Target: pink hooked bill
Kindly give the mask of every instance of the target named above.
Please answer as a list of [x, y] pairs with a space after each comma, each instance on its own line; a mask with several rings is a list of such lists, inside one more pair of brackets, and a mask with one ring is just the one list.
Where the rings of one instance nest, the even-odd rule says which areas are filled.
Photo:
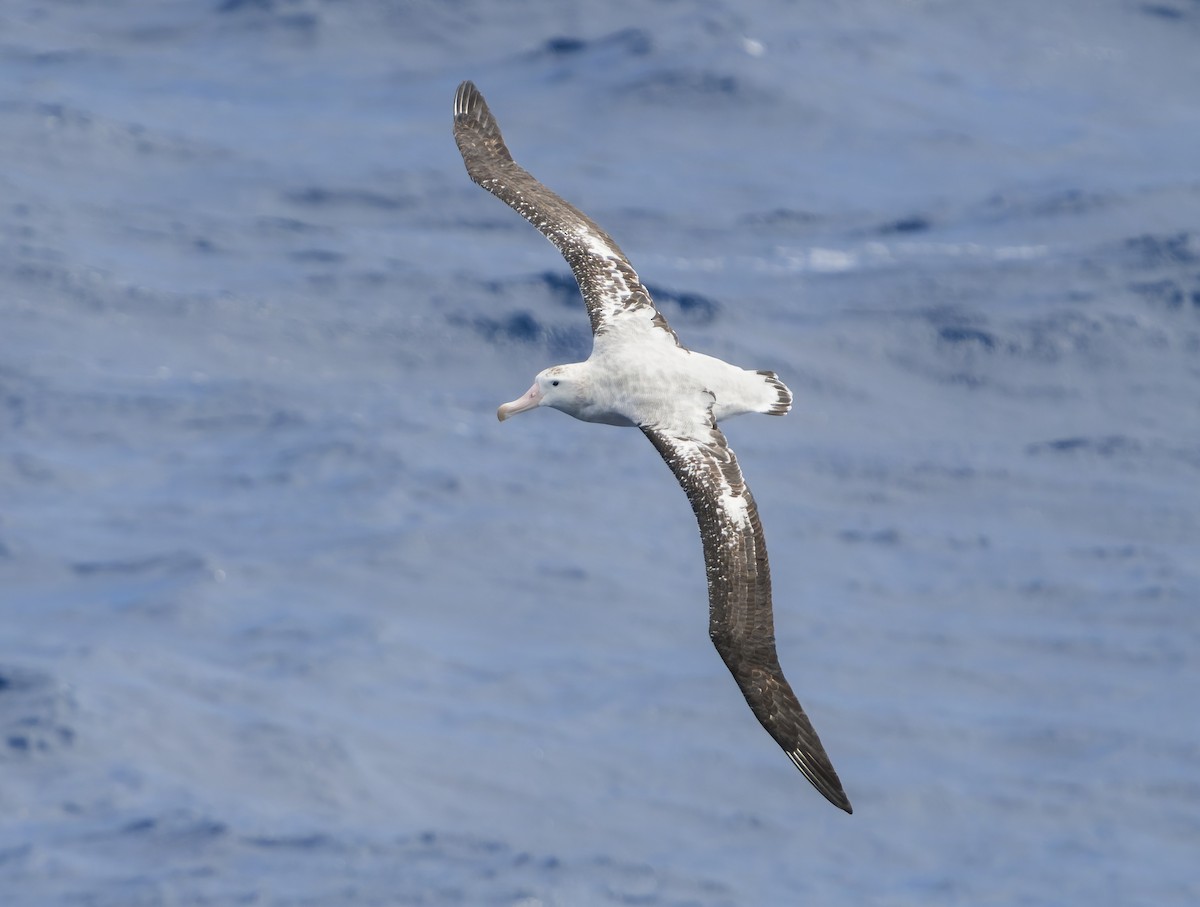
[[497, 411], [497, 417], [501, 422], [512, 416], [524, 411], [537, 407], [541, 402], [543, 396], [539, 384], [535, 381], [532, 387], [518, 399], [501, 405]]

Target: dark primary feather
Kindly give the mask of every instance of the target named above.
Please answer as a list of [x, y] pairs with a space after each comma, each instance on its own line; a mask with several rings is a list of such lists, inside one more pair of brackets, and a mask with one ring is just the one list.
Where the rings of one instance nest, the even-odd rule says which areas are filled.
[[[673, 437], [661, 428], [641, 428], [683, 486], [700, 525], [708, 583], [710, 610], [710, 636], [756, 717], [810, 782], [832, 803], [850, 814], [853, 809], [817, 734], [782, 671], [776, 653], [769, 568], [764, 536], [755, 502], [741, 475], [740, 467], [722, 432], [713, 424], [708, 440]], [[726, 493], [744, 500], [749, 527], [741, 524], [723, 501]]]
[[[471, 179], [520, 213], [557, 247], [569, 264], [582, 292], [594, 333], [602, 333], [614, 315], [624, 311], [645, 308], [654, 318], [657, 325], [674, 335], [663, 317], [654, 310], [651, 298], [617, 244], [596, 223], [542, 184], [515, 162], [505, 144], [498, 125], [482, 96], [473, 83], [466, 81], [459, 86], [454, 100], [454, 136]], [[584, 233], [593, 239], [587, 243]]]

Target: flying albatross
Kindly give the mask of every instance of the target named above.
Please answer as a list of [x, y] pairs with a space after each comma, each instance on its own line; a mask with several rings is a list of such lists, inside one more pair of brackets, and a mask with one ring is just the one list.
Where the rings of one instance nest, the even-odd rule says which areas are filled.
[[582, 292], [594, 336], [592, 353], [585, 362], [554, 366], [539, 373], [532, 387], [522, 397], [498, 407], [499, 420], [544, 405], [584, 421], [639, 427], [667, 463], [685, 491], [698, 520], [705, 559], [710, 610], [710, 637], [758, 720], [810, 782], [833, 804], [849, 813], [852, 807], [818, 736], [783, 673], [776, 653], [768, 559], [757, 507], [718, 422], [749, 411], [781, 416], [791, 409], [792, 394], [773, 372], [745, 370], [686, 348], [679, 341], [616, 243], [593, 221], [516, 164], [484, 99], [472, 82], [461, 83], [454, 99], [454, 136], [471, 179], [517, 211], [555, 245], [568, 262]]

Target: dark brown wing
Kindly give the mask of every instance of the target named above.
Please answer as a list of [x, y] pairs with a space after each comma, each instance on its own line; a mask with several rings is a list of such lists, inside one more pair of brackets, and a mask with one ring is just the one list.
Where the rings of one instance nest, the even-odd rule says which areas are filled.
[[600, 334], [611, 324], [614, 315], [643, 308], [656, 324], [675, 337], [664, 318], [655, 310], [649, 294], [641, 284], [638, 276], [616, 243], [596, 223], [542, 184], [515, 162], [505, 144], [498, 125], [482, 96], [472, 82], [466, 81], [459, 86], [454, 101], [454, 136], [471, 179], [517, 211], [557, 247], [569, 264], [582, 292], [594, 334]]
[[756, 717], [810, 782], [832, 803], [850, 814], [852, 807], [817, 734], [782, 672], [775, 646], [770, 578], [766, 546], [757, 508], [736, 459], [722, 432], [713, 423], [707, 437], [676, 437], [661, 428], [642, 428], [673, 472], [688, 495], [699, 524], [705, 558], [710, 606], [710, 636]]

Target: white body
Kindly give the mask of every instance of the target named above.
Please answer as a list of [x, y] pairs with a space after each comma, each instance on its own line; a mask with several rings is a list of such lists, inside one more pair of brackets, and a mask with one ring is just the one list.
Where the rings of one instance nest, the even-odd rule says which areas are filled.
[[592, 355], [584, 362], [555, 366], [542, 371], [529, 391], [518, 400], [502, 405], [497, 413], [500, 420], [536, 406], [550, 406], [583, 421], [624, 426], [690, 427], [707, 412], [717, 422], [742, 413], [756, 412], [782, 415], [790, 409], [791, 394], [773, 373], [746, 370], [710, 356], [682, 348], [670, 331], [655, 324], [647, 310], [636, 310], [616, 316], [608, 330], [596, 337]]

